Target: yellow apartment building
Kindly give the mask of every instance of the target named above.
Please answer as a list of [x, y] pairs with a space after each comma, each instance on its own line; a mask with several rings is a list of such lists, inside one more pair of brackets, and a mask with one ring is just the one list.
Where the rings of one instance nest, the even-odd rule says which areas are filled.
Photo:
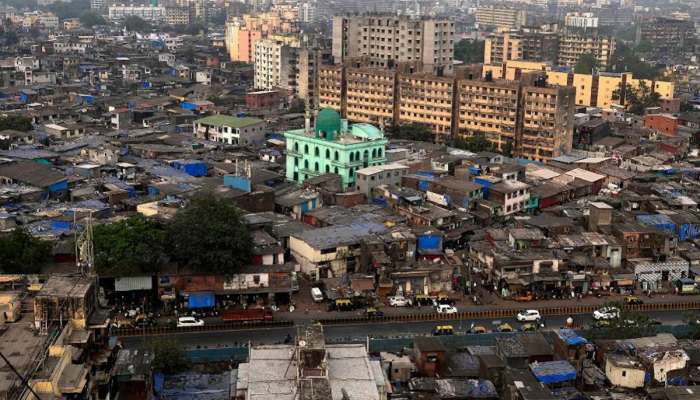
[[377, 125], [381, 128], [388, 125], [393, 125], [395, 118], [394, 112], [396, 79], [396, 72], [390, 70], [364, 67], [358, 68], [347, 68], [345, 80], [346, 88], [346, 116], [348, 120], [355, 122], [365, 122]]
[[500, 150], [506, 142], [516, 143], [518, 103], [520, 89], [519, 82], [499, 80], [458, 80], [457, 111], [456, 135], [468, 137], [478, 135], [482, 135]]
[[430, 74], [400, 74], [398, 80], [398, 122], [402, 124], [407, 123], [414, 123], [429, 126], [436, 135], [436, 142], [445, 142], [452, 132], [452, 125], [454, 78], [440, 77]]

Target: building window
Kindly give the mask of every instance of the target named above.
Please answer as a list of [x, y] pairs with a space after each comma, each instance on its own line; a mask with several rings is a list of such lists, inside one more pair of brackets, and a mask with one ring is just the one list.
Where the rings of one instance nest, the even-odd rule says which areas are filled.
[[308, 169], [309, 165], [308, 167], [308, 160], [304, 160], [304, 168], [307, 169]]
[[325, 167], [325, 172], [328, 173], [330, 172], [330, 167], [331, 166], [327, 165]]
[[320, 152], [318, 147], [315, 147], [314, 155], [317, 157], [320, 155]]
[[366, 161], [369, 157], [369, 152], [370, 151], [366, 150], [364, 152], [364, 158]]
[[382, 150], [380, 147], [378, 150], [377, 156], [380, 158], [382, 157]]
[[318, 162], [315, 162], [314, 169], [317, 173], [319, 170], [319, 166]]
[[354, 153], [351, 152], [349, 156], [349, 161], [352, 162], [354, 161]]
[[294, 158], [294, 166], [298, 166], [298, 158]]
[[326, 149], [326, 159], [330, 159], [330, 150], [328, 149]]
[[339, 170], [338, 172], [338, 167], [334, 167], [334, 173], [337, 174], [338, 174]]
[[334, 159], [337, 161], [339, 159], [339, 155], [338, 151], [335, 151], [334, 154]]
[[304, 154], [308, 154], [309, 150], [308, 147], [309, 146], [305, 144], [304, 147]]
[[373, 159], [377, 157], [377, 149], [373, 149], [372, 152], [372, 157]]
[[298, 143], [295, 142], [294, 145], [294, 151], [298, 153], [299, 149], [298, 148]]

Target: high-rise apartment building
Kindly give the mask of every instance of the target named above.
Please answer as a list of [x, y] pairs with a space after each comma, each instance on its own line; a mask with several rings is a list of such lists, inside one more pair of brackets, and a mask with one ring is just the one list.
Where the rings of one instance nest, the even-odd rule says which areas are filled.
[[333, 17], [333, 34], [332, 50], [335, 63], [339, 63], [358, 58], [367, 58], [372, 66], [391, 68], [400, 63], [413, 63], [424, 72], [448, 75], [452, 73], [453, 65], [454, 33], [454, 22], [445, 19], [415, 18], [382, 14], [371, 14], [369, 15], [337, 16]]
[[581, 56], [585, 54], [590, 54], [594, 56], [598, 63], [598, 68], [604, 69], [609, 65], [612, 55], [615, 50], [615, 39], [611, 36], [601, 34], [598, 29], [598, 19], [593, 13], [568, 13], [565, 18], [565, 27], [559, 38], [558, 65], [574, 67]]
[[642, 19], [637, 24], [636, 43], [644, 42], [647, 43], [655, 50], [682, 49], [690, 39], [694, 38], [695, 30], [693, 21], [689, 20], [660, 17]]
[[502, 65], [508, 61], [513, 60], [525, 60], [549, 62], [556, 63], [558, 52], [558, 34], [555, 32], [544, 31], [528, 28], [519, 30], [504, 30], [492, 34], [485, 40], [484, 59], [484, 63], [490, 65]]
[[352, 122], [366, 122], [375, 124], [381, 127], [392, 125], [395, 117], [394, 112], [396, 80], [396, 73], [392, 70], [369, 67], [362, 67], [358, 68], [348, 68], [345, 73], [345, 87], [346, 117]]
[[333, 108], [340, 112], [350, 121], [371, 122], [382, 126], [408, 124], [417, 124], [429, 127], [434, 133], [436, 142], [446, 142], [455, 137], [483, 136], [501, 151], [508, 142], [515, 156], [546, 162], [570, 150], [573, 136], [573, 122], [575, 90], [571, 87], [546, 84], [545, 72], [529, 73], [520, 76], [521, 80], [468, 79], [369, 67], [343, 66], [322, 66], [320, 73], [319, 95], [321, 106]]
[[265, 39], [258, 40], [255, 45], [254, 87], [257, 89], [265, 89], [270, 90], [276, 88], [286, 89], [292, 93], [296, 93], [296, 80], [298, 56], [299, 42], [296, 37], [274, 35]]
[[527, 21], [527, 14], [525, 10], [515, 8], [500, 6], [494, 6], [486, 6], [478, 7], [475, 14], [476, 22], [480, 29], [487, 28], [516, 29], [526, 25]]
[[332, 58], [329, 44], [324, 41], [320, 43], [304, 43], [298, 52], [297, 92], [297, 96], [302, 99], [309, 101], [309, 105], [312, 109], [316, 109], [318, 105], [318, 89], [320, 77], [319, 72], [320, 66], [326, 64], [330, 64]]
[[108, 18], [111, 20], [122, 20], [128, 17], [133, 16], [138, 17], [146, 21], [154, 23], [162, 23], [165, 19], [166, 13], [164, 7], [152, 6], [128, 5], [120, 5], [118, 6], [110, 6], [108, 9]]
[[165, 20], [166, 24], [171, 25], [190, 25], [190, 11], [189, 7], [181, 6], [168, 6], [164, 8], [166, 13]]
[[452, 132], [453, 99], [455, 80], [449, 77], [440, 77], [430, 74], [398, 74], [398, 96], [400, 100], [397, 107], [398, 119], [401, 123], [409, 123], [429, 126], [434, 133], [436, 142], [443, 143], [448, 142]]
[[254, 57], [255, 43], [259, 40], [273, 34], [289, 34], [298, 32], [298, 23], [296, 13], [289, 10], [281, 10], [252, 15], [245, 14], [241, 17], [229, 18], [225, 25], [225, 44], [232, 61], [250, 62], [254, 62]]

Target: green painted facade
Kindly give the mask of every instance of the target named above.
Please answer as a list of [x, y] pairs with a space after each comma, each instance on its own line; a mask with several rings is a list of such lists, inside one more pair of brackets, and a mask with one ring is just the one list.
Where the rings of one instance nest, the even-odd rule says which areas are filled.
[[340, 175], [343, 187], [355, 187], [355, 172], [359, 169], [370, 166], [383, 165], [387, 162], [385, 152], [387, 141], [381, 131], [372, 125], [368, 124], [354, 124], [349, 126], [347, 120], [342, 120], [337, 112], [331, 109], [322, 109], [316, 119], [316, 125], [311, 133], [302, 129], [285, 132], [287, 154], [286, 159], [286, 175], [288, 180], [301, 183], [310, 178], [327, 173], [335, 173]]

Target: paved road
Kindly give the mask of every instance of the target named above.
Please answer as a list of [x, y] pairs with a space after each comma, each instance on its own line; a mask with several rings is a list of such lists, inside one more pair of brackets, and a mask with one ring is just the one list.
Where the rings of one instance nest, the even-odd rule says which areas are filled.
[[[433, 328], [437, 325], [451, 324], [458, 334], [466, 332], [472, 323], [482, 325], [488, 329], [493, 329], [498, 323], [507, 322], [516, 330], [522, 325], [513, 318], [506, 318], [497, 320], [455, 320], [436, 322], [406, 322], [366, 323], [335, 325], [330, 325], [325, 327], [326, 338], [330, 341], [350, 342], [366, 340], [367, 336], [376, 337], [407, 337], [419, 335], [430, 335]], [[295, 327], [266, 327], [253, 329], [239, 329], [227, 331], [219, 331], [195, 333], [177, 333], [168, 335], [176, 339], [187, 348], [213, 348], [225, 346], [237, 346], [250, 342], [255, 345], [262, 344], [272, 344], [282, 342], [288, 334], [293, 336], [295, 332]], [[676, 325], [684, 323], [682, 313], [675, 311], [671, 312], [654, 312], [644, 313], [649, 317], [666, 325]], [[123, 344], [128, 347], [140, 346], [151, 341], [155, 337], [128, 337], [123, 339]], [[545, 318], [546, 326], [552, 328], [563, 326], [566, 320], [566, 316], [554, 316]], [[575, 324], [579, 326], [592, 322], [591, 316], [575, 316]]]

